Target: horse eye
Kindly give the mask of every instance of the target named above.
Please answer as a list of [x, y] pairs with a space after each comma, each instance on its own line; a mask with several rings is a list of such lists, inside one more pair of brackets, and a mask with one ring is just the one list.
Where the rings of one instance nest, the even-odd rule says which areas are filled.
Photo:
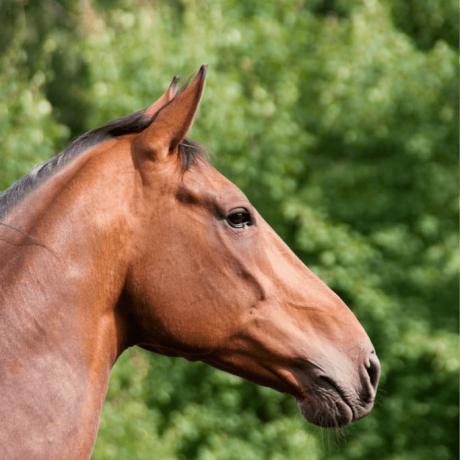
[[232, 227], [237, 228], [242, 228], [246, 226], [253, 225], [253, 221], [252, 220], [251, 215], [247, 210], [243, 209], [239, 209], [231, 212], [227, 217], [227, 221]]

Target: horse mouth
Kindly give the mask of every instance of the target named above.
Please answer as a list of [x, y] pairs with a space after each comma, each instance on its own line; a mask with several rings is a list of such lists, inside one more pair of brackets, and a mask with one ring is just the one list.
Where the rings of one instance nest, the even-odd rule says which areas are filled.
[[303, 417], [309, 422], [324, 428], [340, 428], [347, 425], [358, 418], [355, 416], [355, 412], [344, 390], [331, 379], [325, 376], [320, 376], [317, 381], [317, 385], [313, 391], [309, 391], [304, 398], [297, 400], [300, 411]]

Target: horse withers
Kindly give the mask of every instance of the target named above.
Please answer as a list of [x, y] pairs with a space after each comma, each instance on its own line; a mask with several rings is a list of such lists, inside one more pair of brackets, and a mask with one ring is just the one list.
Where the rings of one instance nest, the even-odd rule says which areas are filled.
[[199, 146], [186, 137], [194, 118], [203, 91], [206, 69], [204, 65], [192, 83], [180, 93], [176, 89], [176, 77], [164, 95], [152, 107], [87, 133], [54, 158], [34, 169], [0, 196], [0, 444], [3, 458], [64, 459], [90, 458], [112, 366], [126, 348], [136, 345], [161, 354], [201, 361], [254, 382], [294, 395], [306, 420], [323, 427], [340, 427], [365, 416], [372, 408], [380, 372], [378, 359], [368, 336], [349, 308], [295, 256], [252, 206], [243, 193], [209, 164]]

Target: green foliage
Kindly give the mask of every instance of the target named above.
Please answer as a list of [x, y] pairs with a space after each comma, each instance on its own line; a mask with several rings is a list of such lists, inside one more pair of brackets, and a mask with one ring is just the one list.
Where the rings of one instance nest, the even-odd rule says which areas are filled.
[[370, 415], [337, 437], [304, 423], [292, 398], [225, 374], [207, 366], [132, 350], [123, 355], [114, 368], [93, 459], [170, 459], [357, 459], [394, 460], [453, 459], [458, 457], [458, 221], [457, 206], [458, 98], [457, 71], [458, 25], [451, 1], [329, 0], [258, 2], [219, 0], [157, 2], [90, 0], [78, 2], [42, 0], [26, 3], [24, 12], [3, 3], [0, 69], [0, 188], [5, 188], [34, 165], [58, 152], [69, 138], [148, 105], [165, 90], [174, 74], [189, 75], [203, 63], [209, 64], [208, 86], [191, 136], [211, 148], [216, 166], [245, 191], [255, 206], [302, 259], [347, 302], [368, 331], [381, 360], [383, 372], [378, 403]]
[[31, 72], [27, 65], [27, 54], [22, 46], [24, 41], [25, 26], [21, 25], [0, 60], [0, 137], [2, 141], [0, 159], [0, 189], [6, 188], [23, 175], [27, 173], [35, 164], [47, 159], [56, 153], [56, 146], [60, 144], [60, 140], [68, 136], [68, 128], [55, 120], [51, 117], [53, 108], [43, 91], [45, 76], [42, 71]]
[[452, 48], [458, 48], [459, 27], [458, 18], [458, 4], [452, 0], [432, 0], [428, 2], [418, 2], [414, 0], [394, 0], [389, 2], [394, 22], [399, 27], [406, 33], [413, 38], [417, 46], [421, 49], [429, 49], [439, 40], [443, 40], [449, 44]]

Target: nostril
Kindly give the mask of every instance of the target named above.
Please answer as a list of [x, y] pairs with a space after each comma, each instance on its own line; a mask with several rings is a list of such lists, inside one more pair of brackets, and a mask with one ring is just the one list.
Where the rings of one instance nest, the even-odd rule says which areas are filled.
[[371, 384], [375, 391], [377, 389], [377, 385], [379, 380], [381, 368], [380, 363], [374, 351], [370, 354], [369, 361], [369, 365], [365, 367], [370, 379]]

